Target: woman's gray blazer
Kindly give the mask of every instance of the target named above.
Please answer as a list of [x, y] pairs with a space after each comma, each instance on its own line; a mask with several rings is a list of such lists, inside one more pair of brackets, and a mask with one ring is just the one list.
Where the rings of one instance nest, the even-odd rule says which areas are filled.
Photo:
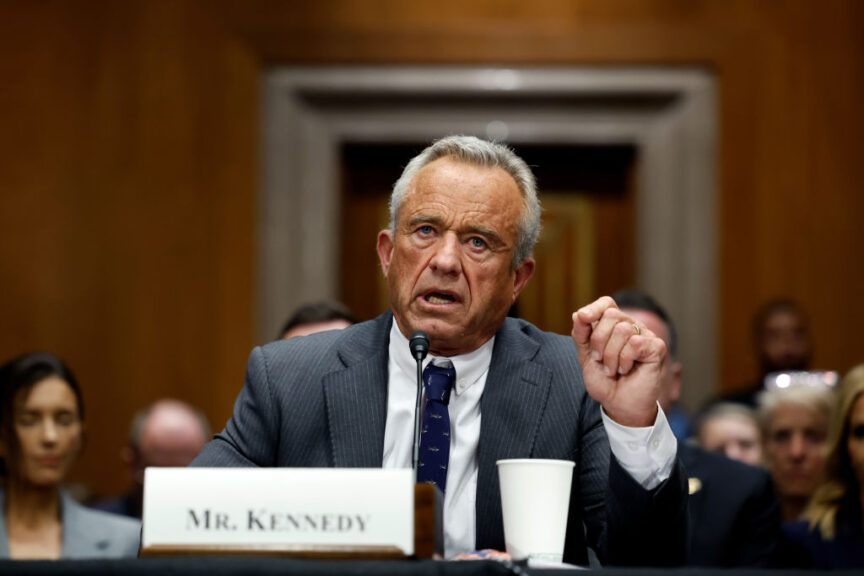
[[[86, 508], [73, 500], [66, 492], [61, 490], [62, 549], [61, 559], [107, 558], [137, 557], [140, 541], [140, 521]], [[9, 547], [5, 519], [5, 492], [0, 488], [0, 558], [9, 558]]]

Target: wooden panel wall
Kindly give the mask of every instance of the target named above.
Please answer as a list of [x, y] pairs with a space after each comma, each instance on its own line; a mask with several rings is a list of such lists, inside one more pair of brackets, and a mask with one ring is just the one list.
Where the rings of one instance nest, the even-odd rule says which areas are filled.
[[3, 59], [0, 156], [0, 285], [0, 358], [36, 349], [49, 349], [66, 359], [77, 374], [85, 393], [87, 446], [76, 473], [98, 493], [121, 492], [127, 481], [118, 456], [133, 412], [157, 397], [169, 396], [195, 402], [221, 429], [242, 382], [244, 367], [252, 341], [253, 243], [257, 158], [257, 63], [249, 51], [211, 23], [193, 4], [141, 2], [39, 2], [6, 9], [2, 16]]
[[719, 304], [721, 381], [730, 388], [753, 377], [748, 318], [762, 300], [781, 293], [801, 300], [814, 316], [817, 365], [845, 370], [864, 359], [858, 335], [864, 323], [861, 215], [864, 108], [864, 4], [853, 0], [728, 1], [658, 0], [550, 0], [542, 2], [462, 0], [280, 2], [276, 0], [108, 2], [83, 1], [0, 4], [0, 123], [3, 135], [0, 145], [0, 357], [35, 348], [54, 349], [68, 358], [86, 384], [91, 441], [79, 475], [99, 491], [120, 491], [123, 474], [93, 469], [97, 463], [110, 463], [121, 444], [126, 419], [143, 402], [165, 393], [197, 401], [220, 426], [241, 383], [244, 360], [252, 341], [259, 73], [269, 64], [424, 64], [705, 66], [716, 73], [720, 90]]

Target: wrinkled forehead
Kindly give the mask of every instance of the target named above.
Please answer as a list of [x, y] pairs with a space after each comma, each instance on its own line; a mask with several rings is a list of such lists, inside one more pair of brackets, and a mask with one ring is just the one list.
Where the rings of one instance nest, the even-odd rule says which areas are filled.
[[408, 188], [410, 194], [415, 190], [420, 182], [428, 179], [432, 174], [440, 178], [459, 179], [472, 179], [480, 183], [487, 181], [498, 183], [497, 189], [503, 181], [517, 190], [521, 198], [524, 193], [515, 177], [503, 167], [496, 164], [487, 164], [459, 158], [455, 156], [443, 156], [430, 162], [421, 168], [413, 177]]
[[425, 206], [426, 202], [443, 203], [447, 206], [479, 210], [499, 214], [502, 210], [515, 208], [520, 218], [526, 208], [523, 194], [516, 181], [507, 171], [498, 166], [489, 166], [464, 162], [454, 158], [444, 157], [427, 164], [414, 176], [403, 199], [402, 208], [409, 204], [412, 208]]

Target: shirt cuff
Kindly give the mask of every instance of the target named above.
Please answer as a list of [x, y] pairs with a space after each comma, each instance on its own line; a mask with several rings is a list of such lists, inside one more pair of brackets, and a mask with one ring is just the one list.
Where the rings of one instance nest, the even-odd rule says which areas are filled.
[[620, 425], [609, 417], [601, 407], [601, 415], [609, 440], [611, 451], [624, 469], [645, 489], [653, 490], [671, 475], [677, 451], [677, 441], [658, 402], [658, 412], [653, 427], [629, 427]]

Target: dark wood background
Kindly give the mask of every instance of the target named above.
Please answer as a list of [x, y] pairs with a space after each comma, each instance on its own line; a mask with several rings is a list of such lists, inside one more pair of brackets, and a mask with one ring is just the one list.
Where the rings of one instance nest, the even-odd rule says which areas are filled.
[[126, 481], [117, 457], [133, 410], [162, 395], [196, 402], [221, 429], [240, 386], [253, 335], [260, 76], [271, 65], [436, 64], [652, 66], [702, 66], [715, 71], [719, 88], [719, 259], [720, 381], [729, 389], [752, 378], [754, 371], [748, 325], [752, 312], [764, 299], [781, 294], [801, 300], [813, 316], [817, 366], [845, 370], [864, 359], [862, 342], [864, 171], [864, 4], [855, 0], [791, 0], [784, 2], [682, 0], [416, 1], [109, 1], [83, 0], [0, 3], [0, 358], [35, 349], [51, 349], [68, 360], [84, 385], [88, 412], [88, 446], [76, 476], [99, 493], [121, 492]]

